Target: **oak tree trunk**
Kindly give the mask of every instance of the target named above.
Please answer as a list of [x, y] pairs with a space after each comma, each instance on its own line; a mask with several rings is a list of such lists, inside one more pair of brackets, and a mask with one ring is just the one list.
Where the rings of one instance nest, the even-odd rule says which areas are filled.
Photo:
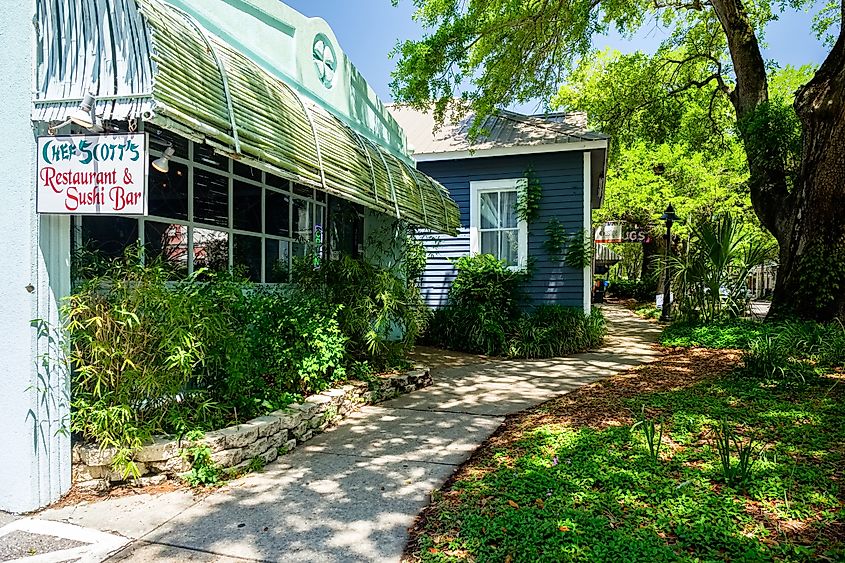
[[780, 246], [780, 260], [772, 307], [772, 316], [796, 316], [818, 320], [845, 319], [845, 36], [840, 36], [835, 46], [812, 80], [799, 91], [794, 106], [801, 122], [803, 141], [800, 169], [795, 184], [784, 201], [779, 231], [775, 233]]
[[[794, 181], [789, 182], [787, 158], [771, 135], [766, 135], [766, 126], [759, 127], [759, 120], [774, 117], [766, 112], [769, 99], [765, 66], [749, 16], [741, 0], [712, 0], [711, 4], [725, 32], [736, 76], [736, 88], [729, 93], [736, 112], [749, 164], [749, 183], [753, 207], [762, 223], [779, 242], [779, 265], [770, 316], [794, 316], [818, 320], [845, 319], [845, 37], [843, 28], [834, 47], [811, 81], [798, 91], [794, 105], [802, 130], [802, 155]], [[841, 0], [843, 20], [845, 22], [845, 0]]]

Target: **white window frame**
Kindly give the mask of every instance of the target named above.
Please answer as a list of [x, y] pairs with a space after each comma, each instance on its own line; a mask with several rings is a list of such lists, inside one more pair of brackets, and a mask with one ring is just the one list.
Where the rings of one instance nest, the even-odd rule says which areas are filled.
[[[509, 191], [517, 191], [517, 197], [527, 189], [527, 179], [523, 177], [506, 179], [477, 181], [470, 181], [470, 251], [472, 255], [479, 254], [481, 250], [480, 221], [480, 199], [482, 193]], [[518, 230], [518, 265], [509, 267], [514, 270], [519, 270], [527, 268], [528, 250], [528, 223], [523, 219], [519, 219], [517, 226]]]

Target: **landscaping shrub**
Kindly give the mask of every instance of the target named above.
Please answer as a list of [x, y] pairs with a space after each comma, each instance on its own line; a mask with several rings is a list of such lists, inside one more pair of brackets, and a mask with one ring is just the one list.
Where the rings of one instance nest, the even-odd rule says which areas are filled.
[[[168, 429], [177, 413], [193, 410], [198, 425], [215, 420], [219, 410], [203, 387], [209, 370], [213, 367], [205, 364], [208, 353], [230, 329], [232, 319], [230, 310], [214, 303], [206, 286], [192, 279], [182, 283], [170, 284], [168, 271], [159, 261], [142, 267], [131, 256], [114, 262], [105, 272], [82, 283], [64, 304], [63, 312], [71, 345], [69, 357], [73, 367], [71, 429], [86, 438], [107, 446], [128, 449], [137, 447], [155, 431]], [[218, 291], [235, 291], [240, 284], [225, 281]]]
[[611, 280], [607, 290], [608, 295], [622, 299], [628, 299], [632, 298], [639, 302], [649, 302], [653, 301], [657, 292], [657, 284], [656, 280], [633, 280], [618, 279]]
[[447, 304], [435, 312], [428, 335], [428, 341], [441, 347], [489, 355], [503, 355], [507, 348], [507, 340], [512, 324], [520, 317], [520, 304], [524, 299], [520, 286], [526, 276], [524, 272], [510, 270], [505, 263], [488, 254], [461, 257], [456, 263], [457, 275], [450, 289]]
[[596, 346], [602, 341], [605, 330], [604, 318], [598, 308], [588, 317], [579, 309], [553, 305], [543, 305], [523, 313], [526, 300], [520, 288], [527, 276], [524, 272], [515, 272], [491, 255], [477, 255], [458, 259], [456, 266], [458, 273], [449, 293], [447, 304], [435, 312], [426, 337], [427, 342], [445, 348], [474, 353], [507, 356], [513, 358], [539, 358], [559, 356]]
[[710, 322], [739, 316], [744, 312], [748, 299], [746, 281], [752, 268], [763, 263], [772, 256], [773, 249], [767, 241], [755, 240], [750, 231], [728, 214], [704, 217], [690, 225], [691, 235], [687, 250], [679, 256], [671, 256], [669, 262], [673, 276], [674, 291], [677, 298], [677, 306], [680, 316], [686, 319]]
[[366, 261], [344, 256], [339, 259], [323, 261], [315, 265], [313, 261], [296, 261], [293, 273], [293, 281], [326, 302], [339, 308], [337, 316], [342, 333], [348, 337], [347, 350], [350, 357], [356, 360], [369, 362], [377, 369], [393, 367], [402, 362], [428, 323], [430, 312], [423, 300], [416, 282], [400, 264], [393, 268], [384, 268], [375, 266]]
[[595, 347], [601, 344], [606, 330], [604, 318], [599, 309], [593, 309], [590, 315], [586, 316], [581, 310], [557, 305], [543, 305], [521, 316], [515, 321], [508, 337], [506, 355], [512, 358], [545, 358], [561, 356]]
[[131, 454], [155, 433], [182, 434], [192, 430], [217, 428], [279, 408], [299, 395], [321, 390], [344, 375], [346, 339], [338, 322], [340, 307], [325, 300], [323, 295], [293, 287], [259, 288], [235, 276], [199, 271], [187, 280], [174, 281], [168, 268], [158, 260], [141, 266], [138, 253], [129, 252], [126, 257], [98, 267], [98, 273], [79, 283], [62, 307], [69, 343], [68, 355], [72, 368], [72, 403], [70, 429], [82, 439], [119, 450], [115, 465], [132, 473]]
[[819, 375], [829, 369], [845, 366], [845, 327], [839, 322], [825, 324], [808, 321], [786, 321], [772, 327], [772, 332], [751, 342], [743, 357], [745, 364], [745, 374], [750, 376], [789, 383], [804, 382]]

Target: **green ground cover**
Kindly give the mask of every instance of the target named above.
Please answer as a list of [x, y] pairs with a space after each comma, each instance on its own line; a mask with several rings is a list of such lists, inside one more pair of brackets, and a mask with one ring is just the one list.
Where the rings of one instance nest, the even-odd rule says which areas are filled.
[[771, 334], [775, 326], [758, 321], [745, 319], [731, 319], [720, 322], [714, 322], [705, 324], [695, 323], [675, 323], [667, 327], [661, 335], [661, 344], [670, 347], [702, 347], [718, 349], [747, 349], [752, 341], [764, 335]]
[[[437, 561], [775, 561], [845, 560], [845, 488], [842, 481], [845, 464], [845, 384], [835, 377], [824, 377], [798, 388], [775, 385], [738, 375], [739, 353], [704, 350], [674, 350], [654, 364], [612, 378], [509, 419], [502, 430], [455, 477], [418, 521], [408, 550], [410, 560]], [[748, 478], [727, 483], [716, 445], [716, 431], [724, 421], [735, 434], [730, 466], [735, 470], [738, 463], [735, 446], [750, 447], [752, 465]], [[636, 423], [641, 411], [663, 437], [656, 459], [650, 454], [642, 423]]]

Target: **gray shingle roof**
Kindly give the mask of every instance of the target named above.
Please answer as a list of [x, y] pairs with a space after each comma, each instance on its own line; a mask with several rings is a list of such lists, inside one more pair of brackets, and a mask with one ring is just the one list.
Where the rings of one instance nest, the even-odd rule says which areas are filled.
[[413, 109], [407, 106], [393, 105], [387, 107], [405, 132], [409, 143], [415, 154], [429, 154], [483, 150], [495, 148], [544, 145], [603, 140], [610, 138], [606, 135], [588, 130], [585, 112], [558, 113], [539, 115], [526, 115], [504, 110], [485, 119], [481, 126], [482, 134], [471, 143], [469, 133], [475, 114], [470, 114], [455, 123], [448, 123], [436, 130], [433, 113]]

